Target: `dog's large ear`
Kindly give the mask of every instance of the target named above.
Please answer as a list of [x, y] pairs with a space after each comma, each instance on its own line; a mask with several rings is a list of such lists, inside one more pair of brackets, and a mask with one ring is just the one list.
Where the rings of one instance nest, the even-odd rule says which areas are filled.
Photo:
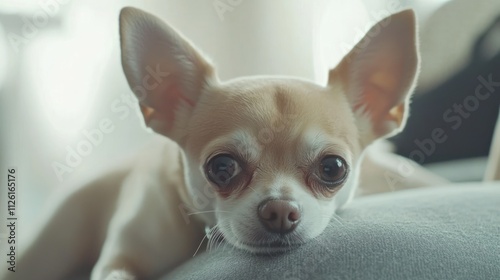
[[215, 80], [213, 68], [191, 44], [172, 28], [155, 16], [138, 9], [128, 7], [121, 10], [120, 15], [120, 33], [122, 65], [130, 87], [137, 97], [147, 126], [179, 143], [183, 141], [190, 115], [205, 87]]
[[349, 102], [357, 118], [358, 124], [360, 128], [361, 140], [365, 145], [380, 137], [390, 135], [402, 129], [407, 117], [408, 101], [415, 82], [419, 65], [417, 45], [415, 16], [413, 10], [405, 10], [385, 18], [372, 27], [362, 40], [346, 55], [336, 68], [332, 69], [329, 74], [329, 85], [341, 84]]

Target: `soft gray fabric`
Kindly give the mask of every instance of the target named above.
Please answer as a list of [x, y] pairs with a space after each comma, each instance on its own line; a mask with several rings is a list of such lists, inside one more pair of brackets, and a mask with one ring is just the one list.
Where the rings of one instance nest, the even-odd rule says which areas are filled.
[[485, 185], [476, 184], [456, 185], [450, 187], [419, 189], [376, 195], [357, 199], [339, 214], [343, 222], [332, 222], [332, 226], [316, 239], [288, 253], [272, 256], [257, 256], [235, 249], [227, 245], [209, 253], [201, 254], [185, 264], [163, 279], [218, 279], [308, 279], [437, 279], [441, 280], [452, 279], [500, 279], [500, 183]]

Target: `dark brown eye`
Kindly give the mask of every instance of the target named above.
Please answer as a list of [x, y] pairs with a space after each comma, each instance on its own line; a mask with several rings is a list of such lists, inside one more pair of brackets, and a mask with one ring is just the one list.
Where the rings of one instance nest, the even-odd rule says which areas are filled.
[[318, 175], [319, 179], [329, 186], [336, 186], [340, 184], [345, 180], [347, 173], [348, 169], [344, 159], [338, 156], [325, 156], [321, 161], [319, 166]]
[[210, 180], [219, 187], [223, 188], [228, 186], [233, 178], [241, 171], [241, 169], [237, 161], [231, 156], [226, 154], [222, 154], [214, 157], [208, 163], [206, 169], [207, 174]]

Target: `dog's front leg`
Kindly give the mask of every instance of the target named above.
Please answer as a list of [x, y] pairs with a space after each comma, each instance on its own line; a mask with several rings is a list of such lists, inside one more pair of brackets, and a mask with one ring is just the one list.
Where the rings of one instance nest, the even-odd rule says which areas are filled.
[[193, 221], [188, 224], [183, 218], [183, 213], [179, 212], [180, 199], [174, 187], [158, 180], [133, 175], [125, 183], [116, 213], [110, 224], [107, 237], [98, 260], [92, 272], [91, 280], [111, 280], [148, 279], [159, 276], [164, 273], [169, 271], [191, 257], [194, 253], [203, 236], [202, 225]]

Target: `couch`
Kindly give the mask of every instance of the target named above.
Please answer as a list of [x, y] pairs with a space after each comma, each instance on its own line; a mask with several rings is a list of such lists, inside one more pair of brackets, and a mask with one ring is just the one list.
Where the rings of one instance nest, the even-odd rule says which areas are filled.
[[415, 189], [371, 195], [356, 199], [341, 211], [324, 233], [317, 238], [289, 252], [275, 255], [253, 255], [224, 244], [212, 251], [200, 254], [161, 280], [180, 279], [204, 280], [215, 279], [286, 279], [290, 280], [307, 279], [432, 279], [447, 280], [500, 279], [500, 182], [471, 183]]

